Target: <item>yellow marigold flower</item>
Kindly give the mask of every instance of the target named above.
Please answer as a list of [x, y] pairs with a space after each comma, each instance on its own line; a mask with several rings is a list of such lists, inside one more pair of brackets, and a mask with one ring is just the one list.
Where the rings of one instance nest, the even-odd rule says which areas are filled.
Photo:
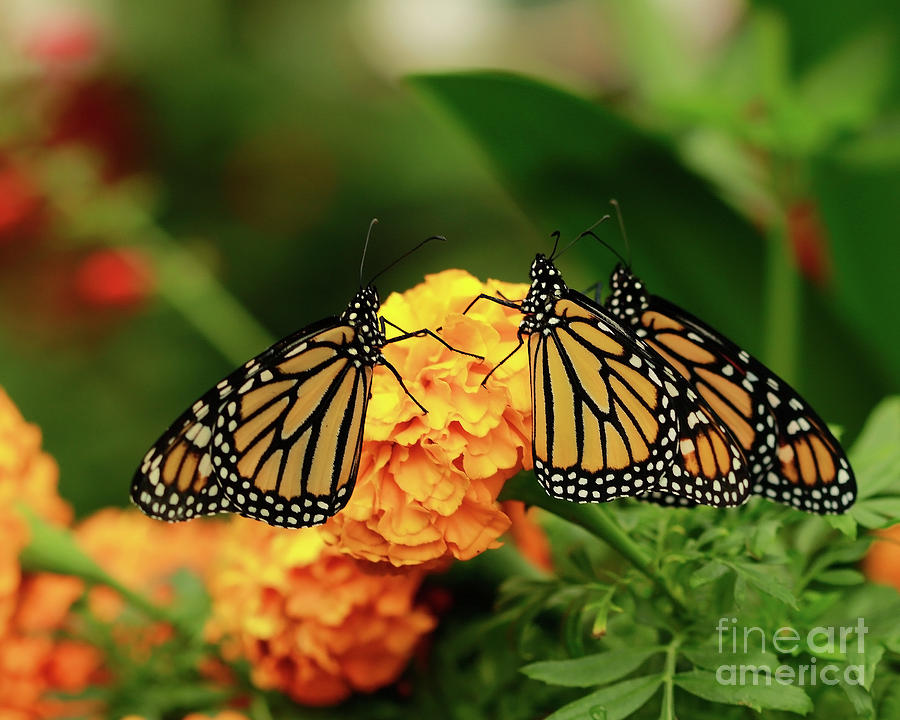
[[496, 500], [504, 481], [530, 463], [530, 394], [527, 353], [522, 350], [497, 371], [485, 388], [479, 385], [489, 370], [516, 346], [519, 317], [515, 311], [482, 300], [465, 316], [460, 313], [480, 293], [495, 294], [498, 290], [510, 298], [524, 298], [527, 286], [490, 281], [485, 284], [460, 269], [428, 276], [424, 282], [404, 293], [388, 296], [381, 309], [382, 315], [405, 330], [442, 327], [440, 336], [455, 348], [485, 356], [486, 363], [451, 351], [429, 337], [386, 346], [384, 355], [396, 367], [410, 391], [429, 411], [424, 415], [408, 397], [390, 373], [376, 373], [366, 421], [360, 468], [356, 488], [346, 508], [325, 524], [325, 539], [343, 552], [364, 560], [389, 562], [396, 566], [435, 563], [447, 558], [468, 559], [493, 546], [511, 522]]
[[[219, 536], [224, 524], [213, 521], [198, 521], [171, 525], [154, 520], [135, 510], [108, 508], [99, 511], [78, 525], [75, 531], [76, 537], [83, 550], [105, 570], [129, 588], [147, 595], [157, 603], [166, 604], [172, 600], [171, 576], [179, 569], [190, 570], [202, 578], [206, 575], [215, 556]], [[123, 608], [123, 602], [115, 591], [106, 587], [95, 587], [90, 590], [90, 604], [92, 612], [99, 618], [109, 621], [115, 620]]]
[[337, 703], [354, 691], [372, 691], [394, 681], [403, 670], [419, 640], [434, 627], [435, 620], [426, 610], [414, 604], [414, 597], [423, 576], [421, 569], [387, 574], [325, 546], [318, 528], [288, 533], [260, 523], [235, 517], [220, 544], [221, 558], [208, 583], [213, 601], [213, 616], [207, 631], [211, 638], [221, 641], [224, 655], [230, 659], [245, 658], [251, 663], [253, 682], [262, 689], [279, 689], [303, 704], [322, 705]]

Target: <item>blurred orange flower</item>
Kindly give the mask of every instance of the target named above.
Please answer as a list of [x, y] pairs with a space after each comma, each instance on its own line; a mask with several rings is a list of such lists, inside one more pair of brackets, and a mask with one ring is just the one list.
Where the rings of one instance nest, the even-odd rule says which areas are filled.
[[[124, 585], [147, 596], [156, 603], [165, 605], [171, 602], [173, 594], [171, 579], [174, 573], [181, 569], [189, 570], [203, 578], [207, 575], [217, 551], [219, 537], [224, 526], [221, 522], [200, 520], [188, 523], [168, 524], [154, 520], [135, 510], [108, 508], [96, 513], [78, 525], [75, 531], [76, 537], [83, 550], [95, 560], [102, 568]], [[110, 622], [117, 618], [125, 604], [114, 589], [106, 587], [91, 588], [89, 599], [91, 610], [100, 619]]]
[[0, 388], [0, 535], [3, 539], [0, 549], [0, 716], [21, 719], [50, 717], [71, 709], [68, 704], [48, 697], [53, 691], [76, 692], [86, 687], [100, 667], [101, 658], [97, 650], [81, 643], [57, 639], [56, 634], [65, 627], [72, 604], [82, 594], [83, 586], [79, 579], [46, 573], [34, 574], [23, 572], [17, 555], [28, 543], [28, 528], [15, 509], [20, 502], [51, 522], [63, 524], [71, 517], [71, 509], [57, 494], [57, 470], [55, 462], [40, 449], [41, 437], [39, 429], [26, 422], [8, 396]]
[[863, 570], [867, 577], [874, 582], [891, 585], [900, 591], [900, 525], [895, 525], [889, 528], [875, 533], [883, 539], [874, 542], [863, 560]]
[[222, 641], [223, 654], [230, 659], [246, 658], [252, 666], [252, 681], [263, 689], [279, 689], [305, 705], [325, 705], [339, 702], [353, 691], [371, 691], [395, 681], [408, 662], [418, 641], [436, 624], [434, 618], [413, 600], [424, 574], [419, 570], [387, 573], [373, 566], [342, 555], [324, 545], [319, 527], [289, 533], [254, 521], [235, 518], [221, 542], [221, 560], [208, 583], [213, 600], [213, 616], [207, 631], [211, 638]]
[[21, 501], [43, 518], [56, 524], [67, 524], [72, 518], [71, 507], [57, 495], [58, 469], [56, 463], [49, 455], [41, 450], [41, 433], [38, 427], [26, 422], [7, 394], [0, 387], [0, 506], [9, 507]]
[[526, 352], [519, 352], [494, 374], [485, 388], [480, 383], [491, 367], [516, 346], [519, 317], [515, 312], [490, 302], [480, 302], [465, 317], [460, 313], [480, 293], [495, 294], [498, 290], [508, 297], [523, 298], [528, 287], [491, 281], [483, 283], [462, 270], [449, 270], [426, 278], [425, 282], [404, 293], [390, 295], [381, 307], [382, 316], [406, 330], [441, 327], [441, 337], [454, 347], [487, 357], [485, 363], [449, 350], [428, 336], [387, 346], [383, 354], [396, 367], [410, 391], [429, 411], [423, 415], [389, 372], [376, 372], [365, 427], [365, 436], [357, 485], [348, 506], [325, 525], [325, 539], [343, 552], [364, 560], [389, 562], [396, 566], [436, 563], [449, 558], [470, 559], [493, 545], [511, 522], [495, 500], [505, 480], [530, 463], [530, 394]]
[[526, 508], [525, 503], [518, 501], [508, 501], [503, 503], [503, 509], [511, 520], [510, 534], [521, 555], [539, 569], [553, 572], [553, 565], [551, 547], [547, 534], [538, 522], [536, 516], [541, 510], [536, 507]]

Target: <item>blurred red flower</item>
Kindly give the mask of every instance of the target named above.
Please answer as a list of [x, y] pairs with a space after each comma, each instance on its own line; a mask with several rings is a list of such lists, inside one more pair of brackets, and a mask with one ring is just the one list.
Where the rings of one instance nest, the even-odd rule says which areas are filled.
[[151, 294], [154, 284], [153, 270], [148, 258], [139, 250], [126, 248], [96, 250], [80, 261], [74, 272], [73, 284], [76, 297], [82, 303], [90, 307], [99, 308], [130, 309], [138, 305]]
[[0, 247], [27, 236], [33, 236], [41, 208], [41, 198], [39, 190], [25, 169], [0, 153]]
[[811, 199], [800, 199], [789, 208], [787, 214], [787, 233], [795, 260], [802, 273], [818, 286], [824, 287], [830, 284], [833, 270], [826, 228], [823, 224], [819, 212], [817, 203]]
[[82, 9], [71, 8], [55, 11], [39, 20], [24, 39], [24, 51], [26, 55], [43, 64], [48, 71], [55, 72], [80, 69], [97, 59], [101, 46], [102, 35], [96, 17]]

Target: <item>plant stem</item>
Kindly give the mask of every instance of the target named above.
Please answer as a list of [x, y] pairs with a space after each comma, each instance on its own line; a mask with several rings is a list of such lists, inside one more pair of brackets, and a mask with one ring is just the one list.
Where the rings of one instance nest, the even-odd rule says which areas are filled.
[[24, 506], [19, 506], [19, 511], [27, 520], [30, 533], [30, 541], [20, 554], [20, 560], [23, 567], [30, 570], [56, 573], [77, 577], [89, 585], [105, 585], [117, 591], [125, 600], [151, 618], [171, 624], [185, 636], [192, 637], [197, 629], [185, 625], [176, 615], [155, 604], [142, 595], [125, 586], [100, 567], [93, 559], [83, 552], [69, 530], [51, 525]]
[[681, 642], [681, 637], [676, 635], [666, 649], [666, 655], [663, 676], [664, 696], [660, 720], [675, 720], [674, 695], [674, 677], [676, 668], [677, 650]]
[[597, 504], [579, 504], [552, 498], [540, 488], [530, 473], [520, 473], [506, 483], [500, 497], [503, 500], [517, 499], [531, 505], [536, 505], [561, 518], [581, 527], [603, 540], [658, 586], [680, 610], [686, 610], [686, 605], [677, 592], [657, 570], [650, 555], [633, 541], [614, 518], [607, 508]]
[[190, 251], [182, 247], [158, 229], [154, 229], [147, 247], [154, 257], [159, 277], [159, 294], [175, 309], [215, 348], [232, 364], [239, 365], [274, 342], [273, 337]]
[[795, 381], [798, 350], [798, 333], [800, 309], [800, 284], [798, 275], [791, 260], [787, 230], [783, 213], [773, 223], [767, 238], [767, 252], [766, 257], [764, 350], [767, 363], [789, 382]]

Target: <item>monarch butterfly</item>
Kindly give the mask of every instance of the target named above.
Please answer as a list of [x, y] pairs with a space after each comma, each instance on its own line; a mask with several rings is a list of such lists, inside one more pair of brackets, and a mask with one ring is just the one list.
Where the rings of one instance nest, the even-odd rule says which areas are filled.
[[[406, 332], [378, 315], [380, 303], [374, 281], [386, 268], [356, 293], [341, 316], [319, 320], [276, 343], [214, 386], [181, 415], [147, 452], [134, 476], [131, 487], [131, 500], [150, 517], [174, 522], [229, 511], [278, 526], [296, 528], [319, 524], [342, 509], [350, 498], [358, 470], [366, 412], [375, 366], [382, 365], [392, 372], [403, 389], [423, 412], [428, 412], [408, 391], [397, 371], [382, 355], [384, 345], [428, 334], [455, 351], [430, 330]], [[387, 339], [385, 327], [389, 324], [402, 334]], [[433, 239], [444, 239], [437, 236], [425, 240], [404, 256]]]
[[630, 331], [625, 329], [608, 311], [566, 285], [553, 262], [556, 248], [549, 258], [539, 253], [530, 267], [531, 286], [525, 300], [518, 302], [482, 294], [473, 300], [468, 309], [482, 298], [523, 312], [518, 334], [518, 345], [485, 377], [483, 382], [528, 341], [533, 415], [532, 447], [535, 472], [543, 488], [553, 497], [575, 502], [600, 502], [659, 490], [706, 505], [727, 506], [742, 504], [749, 496], [749, 485], [742, 451], [702, 397]]
[[[747, 459], [754, 494], [810, 512], [825, 514], [844, 513], [856, 499], [856, 484], [852, 469], [839, 443], [821, 419], [793, 388], [757, 359], [693, 315], [663, 298], [650, 294], [620, 255], [620, 261], [612, 273], [606, 308], [619, 322], [628, 327], [701, 395], [738, 442]], [[685, 504], [678, 499], [657, 495], [655, 501]]]

